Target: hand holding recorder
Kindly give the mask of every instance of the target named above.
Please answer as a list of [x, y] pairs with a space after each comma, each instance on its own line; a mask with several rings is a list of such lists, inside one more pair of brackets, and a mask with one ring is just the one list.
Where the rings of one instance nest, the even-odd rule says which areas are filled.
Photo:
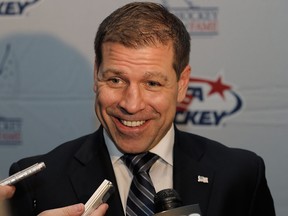
[[[44, 211], [37, 216], [104, 216], [108, 208], [108, 204], [105, 203], [114, 191], [113, 184], [109, 181], [105, 179], [90, 198], [85, 205], [81, 204], [77, 204], [60, 208]], [[11, 198], [15, 192], [15, 188], [13, 185], [22, 180], [37, 173], [46, 168], [45, 163], [41, 162], [42, 163], [37, 163], [23, 170], [18, 172], [11, 176], [1, 181], [0, 182], [0, 201], [6, 199]]]
[[78, 204], [56, 209], [50, 210], [45, 211], [38, 215], [39, 216], [104, 216], [108, 208], [108, 204], [105, 203], [113, 192], [114, 192], [114, 188], [112, 183], [109, 181], [105, 179], [86, 203], [85, 206], [82, 204]]
[[[61, 208], [49, 210], [45, 211], [38, 215], [39, 216], [80, 216], [83, 214], [85, 209], [84, 204], [76, 204], [74, 205], [68, 206]], [[104, 216], [108, 208], [108, 204], [104, 203], [100, 205], [95, 211], [91, 212], [90, 216]]]
[[37, 173], [42, 170], [46, 167], [44, 163], [42, 162], [33, 165], [23, 170], [18, 172], [11, 176], [5, 179], [0, 181], [0, 200], [11, 198], [15, 192], [15, 188], [13, 185], [18, 182], [28, 177]]

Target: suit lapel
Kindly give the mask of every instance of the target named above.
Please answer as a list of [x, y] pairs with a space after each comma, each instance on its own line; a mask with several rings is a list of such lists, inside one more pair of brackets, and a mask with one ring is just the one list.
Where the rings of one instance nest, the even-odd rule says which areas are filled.
[[91, 135], [75, 155], [75, 160], [71, 163], [70, 170], [70, 179], [76, 194], [78, 198], [79, 202], [85, 203], [100, 185], [104, 179], [110, 180], [113, 184], [115, 188], [115, 192], [111, 196], [108, 201], [110, 207], [106, 215], [124, 215], [122, 205], [119, 194], [116, 180], [111, 162], [108, 151], [105, 144], [103, 136], [103, 130], [101, 127], [97, 132]]
[[198, 203], [199, 204], [203, 214], [205, 215], [204, 209], [208, 209], [209, 199], [209, 195], [212, 187], [213, 181], [214, 171], [204, 164], [201, 159], [205, 153], [205, 144], [198, 140], [192, 135], [189, 135], [186, 133], [181, 132], [176, 129], [175, 137], [174, 154], [174, 163], [173, 178], [174, 186], [175, 190], [179, 193], [184, 205], [194, 204]]
[[[90, 136], [75, 155], [75, 160], [72, 161], [69, 170], [71, 183], [79, 202], [85, 203], [105, 178], [111, 181], [115, 187], [115, 191], [108, 201], [109, 209], [106, 215], [111, 216], [116, 215], [123, 216], [124, 214], [116, 180], [111, 162], [108, 151], [105, 144], [103, 136], [103, 130], [101, 127], [98, 131]], [[188, 134], [181, 132], [176, 129], [174, 151], [174, 160], [173, 177], [174, 187], [182, 199], [184, 205], [199, 203], [201, 209], [207, 209], [209, 202], [209, 194], [211, 190], [213, 182], [214, 171], [207, 167], [201, 160], [202, 157], [205, 153], [205, 144]], [[198, 182], [198, 176], [200, 176], [208, 179], [208, 183], [203, 182]], [[206, 212], [201, 212], [205, 215]]]

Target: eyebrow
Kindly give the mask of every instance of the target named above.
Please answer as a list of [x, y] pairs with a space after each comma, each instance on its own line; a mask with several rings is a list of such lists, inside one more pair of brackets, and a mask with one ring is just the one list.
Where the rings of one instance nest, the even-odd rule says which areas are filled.
[[168, 80], [167, 76], [162, 74], [163, 73], [157, 72], [146, 72], [144, 76], [146, 79], [157, 77], [163, 80], [163, 81], [167, 81]]
[[[159, 78], [163, 80], [163, 81], [167, 81], [168, 80], [167, 76], [162, 74], [162, 73], [155, 71], [156, 72], [150, 71], [152, 72], [147, 72], [144, 74], [144, 78], [148, 79], [153, 78]], [[119, 76], [127, 74], [125, 72], [114, 69], [110, 69], [112, 68], [109, 69], [102, 72], [102, 76], [104, 76], [110, 73], [115, 74], [113, 75], [117, 75]]]
[[102, 77], [105, 77], [106, 75], [111, 73], [118, 76], [125, 74], [125, 73], [118, 70], [113, 69], [110, 69], [106, 70], [101, 73], [99, 73], [98, 74], [99, 77], [100, 75], [101, 74]]

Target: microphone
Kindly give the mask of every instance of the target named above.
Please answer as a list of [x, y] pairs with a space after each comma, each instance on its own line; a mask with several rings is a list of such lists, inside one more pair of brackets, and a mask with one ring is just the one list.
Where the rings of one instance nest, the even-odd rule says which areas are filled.
[[156, 194], [154, 198], [155, 210], [156, 214], [153, 215], [156, 216], [201, 216], [201, 212], [200, 209], [199, 204], [196, 204], [185, 206], [184, 207], [181, 199], [178, 193], [173, 189], [165, 189], [160, 191]]

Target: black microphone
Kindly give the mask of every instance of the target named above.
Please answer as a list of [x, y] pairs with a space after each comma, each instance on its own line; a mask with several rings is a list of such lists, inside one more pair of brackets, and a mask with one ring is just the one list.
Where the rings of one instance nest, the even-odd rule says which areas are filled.
[[201, 212], [200, 209], [199, 204], [196, 204], [185, 206], [184, 207], [181, 199], [178, 193], [173, 189], [165, 189], [160, 191], [156, 194], [154, 198], [155, 210], [156, 214], [153, 215], [156, 216], [201, 216]]

